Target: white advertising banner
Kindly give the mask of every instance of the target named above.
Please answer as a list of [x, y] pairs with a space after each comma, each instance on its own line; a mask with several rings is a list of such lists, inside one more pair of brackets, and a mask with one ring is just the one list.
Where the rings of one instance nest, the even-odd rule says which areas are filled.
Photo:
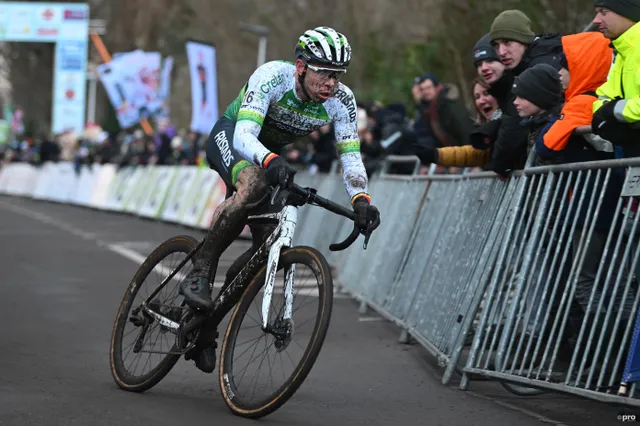
[[93, 194], [93, 189], [97, 182], [99, 177], [101, 166], [97, 164], [93, 164], [90, 166], [82, 166], [79, 180], [79, 184], [72, 203], [88, 206], [90, 202]]
[[117, 210], [115, 211], [123, 210], [126, 192], [129, 185], [136, 170], [134, 167], [123, 167], [117, 171], [110, 185], [109, 192], [105, 205], [105, 209], [110, 210]]
[[179, 167], [178, 175], [175, 180], [170, 193], [168, 195], [162, 214], [162, 219], [172, 222], [176, 222], [179, 220], [180, 214], [184, 206], [184, 202], [189, 194], [189, 190], [197, 181], [198, 167], [194, 166]]
[[216, 54], [215, 47], [212, 45], [194, 41], [188, 41], [186, 45], [191, 81], [192, 105], [192, 117], [190, 127], [192, 131], [203, 134], [208, 135], [213, 126], [218, 119], [218, 94], [217, 87]]
[[218, 174], [209, 170], [203, 169], [199, 169], [196, 179], [189, 189], [188, 193], [183, 200], [182, 210], [179, 216], [179, 223], [189, 226], [197, 227], [206, 208], [211, 194], [214, 189], [219, 178]]
[[154, 218], [160, 216], [165, 201], [175, 177], [178, 171], [178, 167], [168, 166], [156, 166], [156, 172], [155, 172], [152, 184], [147, 187], [148, 191], [137, 213], [139, 216]]

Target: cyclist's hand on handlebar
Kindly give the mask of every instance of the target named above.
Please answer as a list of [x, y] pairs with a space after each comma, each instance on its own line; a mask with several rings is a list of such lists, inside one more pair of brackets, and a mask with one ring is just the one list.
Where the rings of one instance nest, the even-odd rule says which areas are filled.
[[368, 197], [360, 197], [355, 200], [353, 207], [355, 215], [354, 221], [355, 225], [359, 228], [362, 233], [370, 233], [380, 225], [380, 214], [377, 208], [369, 203]]
[[296, 170], [288, 164], [286, 160], [279, 156], [276, 156], [267, 164], [265, 176], [266, 182], [273, 187], [279, 186], [282, 190], [293, 183], [293, 178], [296, 172]]

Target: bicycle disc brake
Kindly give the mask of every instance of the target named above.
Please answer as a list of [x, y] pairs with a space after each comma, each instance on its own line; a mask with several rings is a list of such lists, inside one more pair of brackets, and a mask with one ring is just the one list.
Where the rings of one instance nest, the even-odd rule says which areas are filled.
[[285, 350], [289, 345], [293, 336], [295, 327], [292, 319], [283, 319], [277, 318], [274, 322], [269, 331], [275, 338], [274, 345], [278, 353]]

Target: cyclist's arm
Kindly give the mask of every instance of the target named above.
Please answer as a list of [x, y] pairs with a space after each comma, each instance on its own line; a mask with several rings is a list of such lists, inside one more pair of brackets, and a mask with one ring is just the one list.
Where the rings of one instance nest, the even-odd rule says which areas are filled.
[[233, 143], [234, 149], [238, 152], [246, 159], [252, 163], [259, 166], [264, 166], [264, 162], [272, 152], [265, 147], [258, 139], [265, 118], [267, 114], [271, 98], [278, 91], [274, 89], [265, 94], [260, 88], [264, 80], [272, 80], [273, 76], [271, 73], [265, 74], [263, 69], [259, 68], [251, 77], [248, 82], [245, 90], [241, 105], [238, 111]]
[[337, 149], [342, 169], [344, 184], [353, 204], [358, 197], [364, 197], [370, 201], [368, 193], [368, 180], [365, 168], [361, 158], [360, 147], [360, 141], [358, 136], [356, 120], [357, 114], [357, 108], [355, 99], [351, 91], [345, 87], [341, 87], [336, 95], [336, 103], [337, 107], [333, 113], [333, 117]]

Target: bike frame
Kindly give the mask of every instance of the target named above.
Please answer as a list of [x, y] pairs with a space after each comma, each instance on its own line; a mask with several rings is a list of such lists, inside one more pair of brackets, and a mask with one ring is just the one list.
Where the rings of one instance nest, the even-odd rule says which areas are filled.
[[[266, 275], [261, 313], [263, 330], [268, 331], [269, 311], [275, 283], [275, 278], [282, 249], [292, 247], [293, 239], [298, 216], [298, 206], [306, 204], [315, 205], [352, 220], [356, 217], [353, 211], [317, 195], [313, 188], [302, 188], [294, 184], [289, 190], [298, 197], [297, 201], [287, 204], [289, 193], [285, 193], [284, 202], [277, 212], [258, 213], [248, 217], [247, 224], [256, 223], [277, 224], [274, 230], [227, 287], [218, 294], [209, 313], [197, 317], [185, 324], [181, 333], [186, 336], [192, 331], [202, 327], [209, 329], [216, 327], [239, 300], [246, 288], [248, 280], [252, 278], [249, 274], [266, 261]], [[187, 256], [163, 281], [142, 304], [141, 308], [148, 314], [174, 333], [178, 333], [180, 324], [163, 316], [149, 308], [148, 304], [166, 285], [203, 245], [204, 239]], [[293, 288], [296, 269], [292, 266], [286, 273], [284, 287], [285, 307], [282, 319], [291, 319], [293, 302]], [[354, 227], [350, 235], [343, 241], [329, 246], [330, 251], [344, 250], [356, 241], [361, 232], [354, 222]], [[271, 206], [274, 204], [279, 191], [276, 187], [271, 197]], [[365, 237], [363, 248], [366, 249], [370, 234], [367, 230]]]
[[[287, 205], [280, 212], [254, 215], [249, 217], [247, 222], [270, 222], [277, 223], [277, 226], [247, 264], [242, 269], [226, 289], [215, 300], [212, 312], [216, 313], [228, 294], [232, 292], [240, 285], [246, 284], [244, 275], [251, 269], [254, 262], [259, 262], [268, 249], [267, 267], [261, 315], [263, 329], [267, 328], [277, 269], [281, 251], [292, 246], [298, 215], [298, 207]], [[196, 248], [177, 266], [171, 272], [147, 298], [142, 304], [143, 310], [158, 321], [162, 325], [177, 333], [180, 324], [167, 318], [151, 309], [148, 304], [167, 284], [201, 247], [204, 242], [200, 242]], [[295, 274], [295, 266], [292, 266], [286, 274], [284, 288], [285, 306], [283, 319], [291, 319], [293, 302], [293, 286]], [[196, 327], [201, 322], [197, 321], [189, 327]]]

